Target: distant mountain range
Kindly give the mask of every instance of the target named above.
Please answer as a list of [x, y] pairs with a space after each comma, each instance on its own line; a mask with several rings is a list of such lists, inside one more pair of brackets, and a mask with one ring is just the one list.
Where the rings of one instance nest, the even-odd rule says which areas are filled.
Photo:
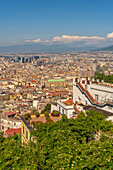
[[113, 45], [111, 46], [110, 46], [102, 48], [96, 49], [96, 51], [113, 51]]
[[95, 47], [91, 46], [80, 47], [76, 47], [69, 45], [65, 44], [55, 45], [45, 45], [37, 43], [33, 43], [35, 44], [30, 44], [18, 45], [2, 46], [0, 48], [0, 53], [56, 53], [65, 52], [80, 51], [91, 51], [89, 50], [98, 51], [113, 51], [113, 45], [108, 47], [100, 48]]
[[94, 50], [97, 48], [95, 47], [90, 46], [80, 47], [73, 47], [70, 45], [65, 45], [67, 44], [61, 45], [62, 44], [58, 45], [44, 45], [37, 43], [33, 43], [35, 44], [30, 44], [18, 45], [2, 46], [0, 48], [0, 53], [53, 53], [66, 52], [79, 51], [83, 51]]

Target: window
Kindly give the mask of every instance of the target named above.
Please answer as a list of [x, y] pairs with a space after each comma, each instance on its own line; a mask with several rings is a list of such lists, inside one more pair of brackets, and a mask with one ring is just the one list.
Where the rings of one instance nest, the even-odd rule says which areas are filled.
[[87, 90], [87, 85], [85, 85], [85, 90]]
[[61, 112], [61, 108], [59, 106], [59, 114]]
[[62, 109], [62, 114], [64, 114], [64, 109]]
[[14, 126], [16, 126], [16, 123], [14, 123]]
[[3, 123], [4, 123], [3, 119], [2, 122]]
[[79, 103], [81, 103], [81, 99], [79, 95], [78, 97]]
[[98, 101], [98, 96], [99, 95], [95, 94], [95, 101], [99, 102]]
[[28, 140], [28, 132], [26, 130], [26, 137]]
[[88, 104], [86, 99], [85, 102], [86, 106]]
[[24, 125], [23, 127], [23, 134], [24, 132]]
[[2, 126], [2, 130], [4, 130], [4, 126]]

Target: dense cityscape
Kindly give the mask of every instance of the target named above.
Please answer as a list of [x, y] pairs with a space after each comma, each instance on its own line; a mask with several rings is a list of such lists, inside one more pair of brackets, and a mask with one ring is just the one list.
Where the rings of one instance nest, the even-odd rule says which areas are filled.
[[[93, 140], [100, 140], [104, 141], [105, 136], [109, 140], [111, 140], [113, 136], [113, 116], [112, 111], [113, 105], [112, 88], [113, 84], [110, 83], [110, 77], [107, 82], [105, 78], [113, 75], [113, 67], [112, 63], [113, 59], [113, 55], [112, 51], [90, 51], [86, 52], [79, 52], [43, 54], [17, 54], [19, 55], [1, 54], [0, 61], [0, 119], [1, 143], [6, 138], [11, 141], [10, 136], [14, 136], [13, 140], [19, 140], [19, 144], [14, 143], [15, 147], [25, 144], [29, 145], [30, 141], [36, 145], [37, 142], [41, 143], [37, 140], [37, 130], [39, 136], [45, 140], [43, 136], [46, 132], [43, 135], [43, 129], [47, 130], [51, 125], [54, 129], [53, 123], [59, 128], [59, 121], [61, 122], [63, 130], [63, 122], [67, 121], [66, 116], [69, 121], [65, 126], [67, 133], [70, 128], [74, 126], [76, 127], [75, 132], [78, 142], [83, 143], [86, 139], [86, 143]], [[29, 168], [37, 166], [36, 167], [40, 169], [47, 168], [56, 168], [56, 164], [52, 165], [48, 165], [46, 161], [46, 165], [38, 163], [30, 163]], [[66, 167], [74, 166], [77, 170], [76, 164], [66, 163]], [[88, 116], [91, 117], [90, 124], [95, 124], [94, 126], [90, 125], [91, 131], [89, 133], [89, 120]], [[81, 121], [84, 125], [84, 126], [79, 125], [78, 129], [76, 126], [78, 120], [78, 125]], [[58, 167], [65, 167], [60, 161]], [[81, 170], [80, 162], [79, 160], [77, 167]], [[26, 168], [19, 164], [18, 164], [18, 168]], [[49, 130], [50, 137], [54, 131]], [[85, 126], [83, 116], [87, 122]], [[50, 141], [54, 144], [53, 137]], [[79, 127], [81, 132], [77, 132]], [[70, 140], [68, 136], [66, 140]], [[98, 117], [102, 118], [99, 121]], [[91, 121], [95, 120], [95, 123]], [[33, 146], [29, 146], [33, 149]], [[67, 125], [71, 123], [72, 125]]]
[[41, 0], [6, 0], [0, 2], [0, 93], [0, 170], [91, 170], [113, 170], [113, 29], [113, 24], [112, 20], [113, 12], [113, 0], [108, 1], [104, 0], [100, 1], [92, 0]]

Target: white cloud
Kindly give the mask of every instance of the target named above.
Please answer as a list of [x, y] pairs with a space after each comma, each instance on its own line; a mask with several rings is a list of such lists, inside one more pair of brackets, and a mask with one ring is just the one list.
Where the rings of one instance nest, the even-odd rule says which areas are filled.
[[41, 42], [42, 43], [47, 43], [45, 44], [50, 43], [66, 43], [79, 42], [77, 41], [82, 42], [87, 42], [94, 41], [94, 42], [98, 41], [102, 41], [106, 39], [107, 38], [95, 36], [87, 37], [89, 36], [76, 36], [62, 35], [61, 37], [57, 36], [52, 38], [54, 39], [50, 40], [42, 40], [38, 38], [33, 40], [27, 40], [24, 42], [32, 42], [37, 43]]
[[53, 41], [54, 42], [58, 41], [57, 42], [61, 41], [59, 42], [63, 41], [64, 42], [68, 42], [67, 43], [71, 41], [71, 42], [76, 41], [80, 41], [93, 40], [95, 41], [100, 40], [105, 40], [105, 38], [101, 37], [94, 36], [90, 37], [86, 36], [75, 36], [61, 35], [63, 36], [59, 37], [58, 36], [53, 38], [52, 42]]
[[37, 43], [42, 41], [40, 40], [42, 39], [37, 38], [39, 39], [33, 40], [33, 42], [37, 42]]
[[31, 40], [27, 40], [24, 42], [33, 42], [37, 43], [42, 42], [41, 39], [37, 38], [38, 39]]
[[113, 38], [113, 32], [106, 35], [108, 36], [105, 37], [109, 38]]

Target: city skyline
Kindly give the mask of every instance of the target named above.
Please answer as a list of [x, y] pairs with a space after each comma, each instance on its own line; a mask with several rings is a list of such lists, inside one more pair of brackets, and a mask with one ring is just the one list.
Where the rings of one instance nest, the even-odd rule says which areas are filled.
[[68, 44], [75, 47], [87, 46], [92, 46], [99, 47], [108, 46], [113, 44], [113, 29], [112, 31], [113, 24], [112, 19], [113, 1], [109, 0], [109, 4], [107, 0], [99, 1], [95, 0], [89, 1], [91, 0], [85, 0], [76, 1], [70, 0], [54, 1], [50, 0], [46, 1], [46, 0], [39, 1], [34, 0], [32, 1], [28, 0], [28, 1], [24, 0], [16, 1], [12, 0], [12, 1], [5, 0], [5, 1], [0, 2], [0, 12], [1, 16], [0, 39], [0, 46], [14, 45], [23, 44], [32, 44], [36, 43], [45, 45], [60, 44]]

